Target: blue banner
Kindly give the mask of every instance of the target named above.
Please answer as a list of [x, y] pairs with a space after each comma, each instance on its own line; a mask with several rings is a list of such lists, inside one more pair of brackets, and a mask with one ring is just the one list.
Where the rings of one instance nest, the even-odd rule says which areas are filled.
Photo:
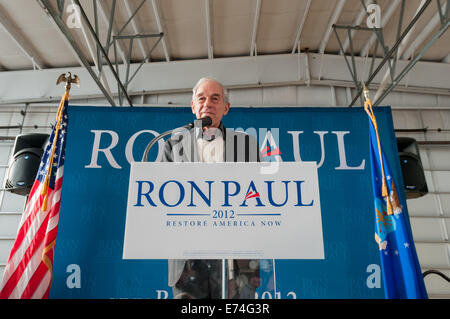
[[[318, 168], [325, 260], [260, 260], [261, 285], [256, 291], [259, 298], [385, 298], [378, 245], [374, 239], [374, 199], [372, 190], [369, 136], [369, 127], [366, 114], [362, 108], [275, 108], [233, 108], [223, 119], [224, 126], [231, 129], [241, 129], [256, 137], [265, 160], [300, 161], [317, 161]], [[68, 114], [69, 120], [59, 226], [55, 249], [51, 298], [172, 298], [172, 289], [168, 285], [168, 260], [122, 260], [130, 161], [140, 161], [145, 148], [151, 139], [167, 130], [185, 125], [194, 119], [190, 108], [92, 107], [69, 106]], [[390, 108], [378, 107], [375, 111], [386, 157], [391, 164], [392, 174], [397, 182], [400, 203], [406, 208], [406, 203]], [[155, 145], [148, 156], [151, 162], [158, 158], [160, 149]]]

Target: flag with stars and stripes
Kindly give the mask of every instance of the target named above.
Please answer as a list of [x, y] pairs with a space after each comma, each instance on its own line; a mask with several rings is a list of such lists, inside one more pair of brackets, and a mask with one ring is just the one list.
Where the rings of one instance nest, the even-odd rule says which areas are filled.
[[366, 106], [366, 111], [369, 115], [370, 151], [375, 212], [375, 239], [378, 244], [379, 249], [385, 294], [386, 298], [393, 299], [427, 298], [427, 294], [410, 227], [407, 218], [406, 207], [402, 207], [399, 200], [397, 191], [392, 173], [381, 146], [375, 117], [370, 104], [370, 112]]
[[58, 110], [57, 120], [44, 151], [36, 179], [31, 189], [25, 209], [20, 222], [18, 232], [7, 262], [0, 288], [0, 298], [27, 299], [35, 299], [48, 298], [52, 279], [52, 269], [55, 243], [58, 226], [60, 207], [61, 190], [64, 166], [65, 146], [67, 130], [67, 117], [68, 91], [61, 100]]

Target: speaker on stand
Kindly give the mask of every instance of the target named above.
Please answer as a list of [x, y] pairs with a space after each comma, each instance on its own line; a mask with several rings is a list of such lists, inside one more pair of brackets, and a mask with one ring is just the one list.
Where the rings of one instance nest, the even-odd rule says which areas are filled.
[[418, 145], [415, 139], [407, 137], [397, 137], [397, 143], [398, 151], [402, 172], [405, 190], [407, 199], [418, 198], [428, 193], [428, 191], [424, 171], [420, 157]]
[[38, 171], [45, 146], [49, 138], [49, 134], [35, 133], [23, 134], [17, 136], [15, 141], [13, 153], [13, 159], [8, 169], [7, 178], [4, 189], [11, 192], [20, 195], [27, 196], [30, 192]]

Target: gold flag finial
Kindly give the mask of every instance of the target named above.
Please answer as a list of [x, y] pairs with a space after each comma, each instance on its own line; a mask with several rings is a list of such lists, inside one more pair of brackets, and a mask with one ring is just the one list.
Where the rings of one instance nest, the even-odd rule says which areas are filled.
[[66, 83], [65, 90], [66, 88], [66, 92], [70, 91], [71, 85], [71, 83], [73, 83], [77, 85], [79, 88], [80, 84], [80, 80], [78, 76], [76, 75], [75, 74], [72, 78], [71, 72], [67, 72], [67, 77], [65, 73], [61, 74], [58, 78], [56, 82], [56, 86], [57, 85], [62, 82], [64, 82]]
[[76, 84], [79, 88], [80, 84], [80, 78], [76, 75], [72, 76], [71, 72], [67, 72], [67, 77], [65, 73], [62, 74], [57, 78], [56, 85], [60, 84], [62, 82], [66, 82], [65, 88], [65, 92], [62, 97], [57, 111], [55, 128], [53, 140], [50, 151], [49, 163], [47, 171], [45, 177], [41, 193], [44, 196], [41, 208], [42, 211], [47, 211], [48, 191], [51, 171], [53, 166], [53, 160], [55, 151], [56, 141], [61, 127], [62, 115], [65, 104], [69, 99], [69, 92], [71, 88], [71, 83]]
[[368, 101], [369, 99], [369, 91], [367, 87], [366, 87], [364, 82], [362, 82], [363, 90], [363, 94], [365, 101]]

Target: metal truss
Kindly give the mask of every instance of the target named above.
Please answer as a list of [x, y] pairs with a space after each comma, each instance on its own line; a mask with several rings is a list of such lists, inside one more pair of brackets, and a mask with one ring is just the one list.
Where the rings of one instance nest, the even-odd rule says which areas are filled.
[[[105, 8], [104, 3], [97, 0], [92, 0], [94, 19], [93, 24], [89, 19], [84, 9], [79, 0], [71, 0], [70, 2], [77, 8], [81, 23], [80, 27], [93, 61], [96, 67], [93, 67], [79, 45], [62, 19], [65, 0], [57, 0], [57, 10], [55, 10], [49, 0], [38, 0], [47, 13], [54, 21], [62, 34], [68, 41], [81, 64], [85, 67], [112, 107], [117, 105], [111, 93], [105, 72], [105, 68], [108, 68], [117, 84], [117, 88], [119, 104], [121, 106], [126, 102], [129, 106], [133, 106], [131, 99], [127, 91], [129, 85], [143, 65], [150, 61], [151, 55], [158, 44], [163, 40], [164, 50], [166, 57], [168, 56], [163, 38], [165, 33], [161, 32], [154, 34], [140, 34], [139, 29], [135, 17], [146, 1], [142, 0], [134, 11], [132, 11], [127, 1], [125, 5], [129, 16], [128, 20], [117, 31], [114, 20], [117, 0], [112, 0], [112, 6], [108, 16]], [[131, 63], [136, 64], [136, 61], [131, 60], [134, 41], [137, 41], [143, 58], [139, 65], [135, 68], [133, 73], [131, 73]], [[99, 39], [99, 22], [98, 13], [101, 13], [108, 27], [106, 37], [103, 44]], [[154, 38], [156, 39], [151, 49], [147, 51], [143, 43], [143, 39]], [[134, 34], [124, 34], [124, 31], [128, 25], [132, 26]], [[114, 66], [109, 57], [109, 53], [112, 48], [114, 56]], [[122, 43], [128, 41], [128, 47], [124, 49]], [[152, 4], [155, 9], [156, 4], [153, 0]], [[120, 69], [124, 69], [122, 73], [120, 75]], [[160, 26], [157, 27], [162, 30]]]
[[[410, 32], [415, 26], [418, 20], [429, 6], [432, 0], [423, 0], [418, 8], [414, 17], [402, 32], [404, 13], [406, 0], [401, 0], [401, 9], [397, 29], [396, 43], [390, 48], [385, 44], [383, 33], [383, 27], [377, 28], [366, 28], [359, 26], [353, 26], [333, 25], [333, 30], [337, 39], [348, 69], [355, 86], [357, 93], [349, 105], [349, 107], [353, 106], [359, 98], [362, 105], [362, 80], [368, 86], [387, 63], [388, 69], [380, 85], [374, 100], [374, 106], [379, 105], [384, 99], [399, 83], [406, 75], [417, 63], [425, 53], [434, 43], [438, 39], [446, 32], [449, 27], [449, 8], [450, 0], [447, 0], [443, 7], [440, 0], [436, 0], [438, 12], [421, 33], [413, 42], [407, 50], [405, 50], [412, 32]], [[365, 31], [372, 32], [373, 36], [376, 41], [374, 50], [372, 56], [370, 67], [367, 73], [367, 78], [358, 74], [355, 61], [355, 53], [352, 40], [354, 31]], [[412, 56], [415, 49], [420, 46], [423, 42], [437, 26], [440, 21], [440, 27], [420, 50], [413, 59]], [[406, 59], [412, 58], [409, 62], [397, 75], [396, 72], [397, 63], [400, 58]], [[337, 31], [340, 29], [347, 30], [347, 36], [346, 43], [343, 45]], [[371, 43], [368, 43], [363, 49], [361, 54], [367, 58]], [[375, 63], [379, 47], [381, 50], [381, 55], [383, 58], [379, 64], [375, 67]], [[397, 8], [398, 4], [393, 2], [390, 8], [390, 15]], [[361, 0], [362, 5], [368, 16], [365, 0]], [[350, 60], [345, 53], [348, 45], [350, 52]], [[386, 84], [390, 80], [389, 86]]]

